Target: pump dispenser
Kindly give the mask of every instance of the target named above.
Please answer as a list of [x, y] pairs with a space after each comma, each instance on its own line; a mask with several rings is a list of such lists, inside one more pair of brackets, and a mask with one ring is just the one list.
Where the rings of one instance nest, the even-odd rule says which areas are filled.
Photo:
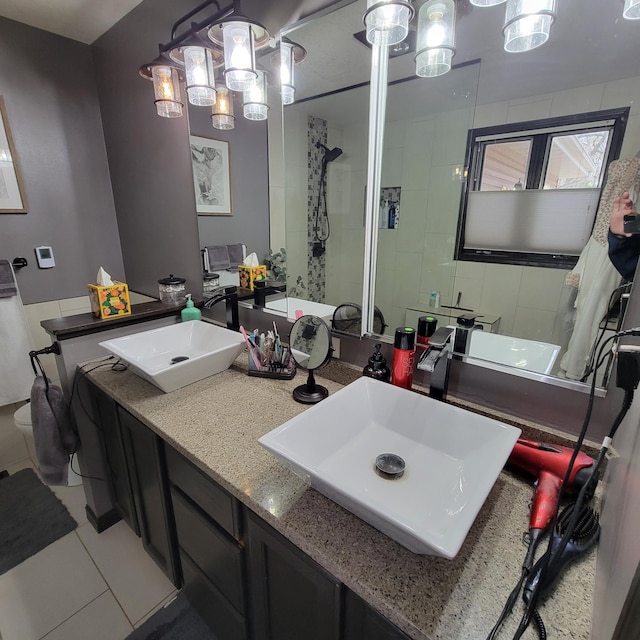
[[201, 311], [193, 305], [194, 303], [191, 298], [191, 294], [186, 294], [187, 301], [186, 306], [181, 312], [181, 320], [182, 322], [194, 320], [201, 320]]
[[369, 377], [385, 382], [390, 382], [391, 372], [386, 363], [386, 360], [384, 356], [380, 351], [382, 345], [379, 343], [375, 345], [375, 351], [368, 361], [368, 365], [365, 366], [363, 370], [363, 375]]

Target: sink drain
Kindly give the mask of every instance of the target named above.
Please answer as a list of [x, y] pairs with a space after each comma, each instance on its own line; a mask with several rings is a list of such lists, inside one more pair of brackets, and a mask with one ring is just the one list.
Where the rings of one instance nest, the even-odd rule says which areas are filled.
[[176, 356], [171, 359], [170, 364], [176, 364], [187, 360], [190, 358], [187, 356]]
[[390, 479], [391, 480], [400, 478], [404, 474], [405, 468], [405, 461], [398, 455], [390, 453], [385, 453], [378, 455], [375, 461], [375, 470], [377, 474], [386, 479]]

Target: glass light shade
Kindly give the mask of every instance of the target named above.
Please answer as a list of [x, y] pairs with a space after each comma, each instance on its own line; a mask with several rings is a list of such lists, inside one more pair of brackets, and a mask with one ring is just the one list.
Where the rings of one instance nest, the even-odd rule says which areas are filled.
[[294, 72], [294, 48], [292, 44], [287, 42], [281, 42], [280, 47], [280, 70], [281, 92], [282, 105], [292, 104], [295, 99]]
[[224, 24], [222, 29], [223, 37], [225, 68], [224, 74], [227, 87], [231, 90], [244, 92], [255, 82], [257, 75], [255, 68], [255, 57], [253, 33], [250, 24], [243, 22], [229, 22]]
[[403, 41], [408, 34], [409, 22], [414, 12], [408, 1], [398, 0], [368, 0], [365, 14], [366, 40], [372, 44], [386, 46], [396, 44]]
[[507, 0], [470, 0], [470, 4], [481, 7], [494, 6], [502, 3], [506, 1]]
[[203, 47], [197, 46], [186, 46], [183, 51], [185, 68], [186, 84], [186, 89], [189, 102], [197, 106], [212, 106], [215, 102], [216, 98], [213, 63], [211, 52]]
[[450, 70], [452, 57], [455, 51], [454, 45], [455, 33], [455, 4], [453, 0], [430, 0], [420, 7], [418, 19], [417, 42], [416, 48], [417, 53], [415, 57], [417, 75], [423, 77], [433, 77], [442, 75]]
[[157, 114], [162, 117], [172, 118], [182, 116], [183, 112], [183, 105], [181, 101], [179, 81], [177, 70], [167, 65], [156, 65], [152, 67], [152, 76]]
[[623, 16], [625, 19], [632, 20], [640, 19], [640, 0], [625, 0], [623, 11]]
[[235, 121], [232, 95], [226, 86], [217, 86], [216, 97], [216, 101], [212, 109], [211, 121], [214, 128], [221, 130], [229, 130], [234, 128]]
[[548, 40], [551, 26], [555, 17], [555, 0], [507, 0], [505, 23], [503, 28], [504, 38], [504, 49], [509, 52], [522, 52], [531, 50], [540, 46]]
[[267, 95], [266, 76], [263, 71], [258, 71], [255, 83], [248, 89], [244, 93], [244, 98], [243, 111], [244, 117], [250, 120], [263, 120], [267, 119], [268, 106], [266, 97]]

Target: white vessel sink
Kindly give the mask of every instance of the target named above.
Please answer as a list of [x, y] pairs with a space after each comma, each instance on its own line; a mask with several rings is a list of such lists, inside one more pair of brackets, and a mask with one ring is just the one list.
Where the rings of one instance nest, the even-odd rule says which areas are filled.
[[229, 367], [245, 348], [244, 340], [239, 333], [202, 321], [189, 321], [138, 333], [98, 343], [103, 347], [126, 362], [133, 371], [165, 392], [169, 392], [225, 370]]
[[[415, 553], [455, 557], [507, 459], [520, 433], [519, 429], [392, 385], [363, 377], [260, 438], [259, 442], [316, 489]], [[384, 452], [399, 455], [406, 464], [403, 476], [394, 480], [383, 477], [375, 471], [375, 459]]]
[[285, 297], [287, 298], [271, 299], [267, 298], [266, 308], [281, 312], [286, 313], [288, 318], [294, 320], [296, 319], [296, 312], [302, 311], [302, 315], [315, 315], [323, 319], [326, 323], [330, 325], [336, 307], [331, 305], [324, 304], [292, 297]]
[[468, 354], [471, 358], [475, 358], [542, 374], [551, 374], [558, 354], [562, 347], [558, 345], [476, 330], [471, 332], [471, 339]]

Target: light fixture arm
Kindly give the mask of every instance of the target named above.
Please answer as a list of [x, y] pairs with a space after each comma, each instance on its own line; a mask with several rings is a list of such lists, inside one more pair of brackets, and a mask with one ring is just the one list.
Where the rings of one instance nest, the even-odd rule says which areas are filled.
[[204, 10], [207, 6], [211, 5], [215, 5], [218, 12], [222, 10], [219, 3], [217, 0], [206, 0], [176, 21], [173, 25], [171, 29], [171, 40], [175, 39], [177, 30], [179, 26], [185, 22], [190, 18]]
[[[218, 21], [235, 13], [237, 7], [240, 3], [236, 0], [228, 4], [214, 14], [197, 23], [192, 23], [191, 27], [184, 32], [180, 36], [174, 37], [168, 43], [159, 45], [160, 54], [164, 54], [179, 46], [189, 38]], [[172, 37], [175, 28], [184, 22], [195, 14], [190, 12], [177, 21], [172, 29]], [[218, 4], [217, 0], [206, 0], [208, 1], [200, 5], [197, 9], [201, 10], [210, 4]]]

